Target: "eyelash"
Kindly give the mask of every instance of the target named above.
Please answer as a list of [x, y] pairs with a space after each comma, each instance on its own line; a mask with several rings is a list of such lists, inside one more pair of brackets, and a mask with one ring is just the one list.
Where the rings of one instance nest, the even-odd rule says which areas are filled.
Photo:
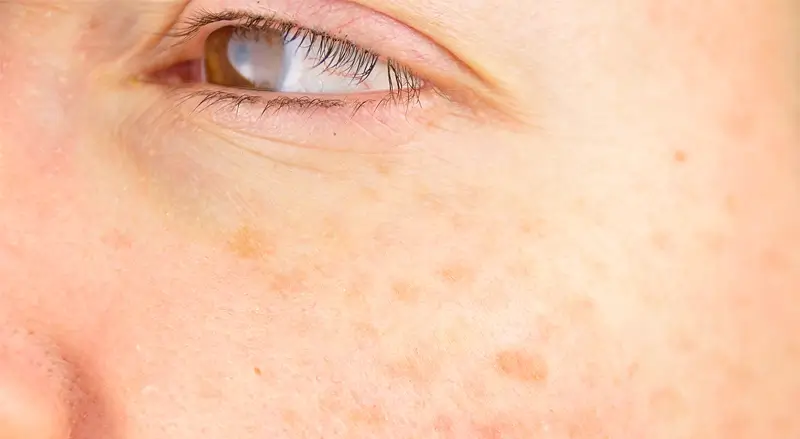
[[[235, 36], [256, 41], [266, 32], [276, 32], [280, 34], [285, 44], [299, 40], [298, 50], [305, 50], [305, 58], [315, 55], [317, 59], [314, 67], [323, 67], [323, 72], [333, 72], [350, 77], [357, 84], [366, 80], [382, 57], [345, 39], [320, 31], [302, 27], [288, 21], [278, 19], [273, 16], [264, 16], [242, 11], [228, 11], [218, 12], [200, 11], [186, 21], [181, 28], [169, 34], [183, 42], [190, 40], [207, 26], [222, 22], [231, 23]], [[269, 98], [256, 94], [215, 90], [194, 91], [185, 96], [185, 100], [197, 97], [202, 98], [194, 111], [205, 110], [218, 104], [237, 111], [241, 105], [261, 103], [264, 107], [263, 114], [270, 110], [276, 111], [287, 108], [303, 111], [308, 110], [344, 107], [350, 105], [355, 113], [371, 102], [381, 105], [391, 103], [418, 104], [421, 91], [426, 85], [422, 79], [408, 68], [390, 58], [382, 59], [387, 64], [389, 91], [383, 99], [356, 99], [326, 98], [317, 96], [287, 95]]]

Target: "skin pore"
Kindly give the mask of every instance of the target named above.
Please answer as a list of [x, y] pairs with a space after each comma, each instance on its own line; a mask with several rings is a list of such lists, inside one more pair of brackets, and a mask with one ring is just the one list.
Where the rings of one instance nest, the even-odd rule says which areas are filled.
[[[755, 439], [800, 437], [800, 298], [800, 5], [794, 0], [703, 2], [685, 0], [555, 1], [357, 0], [229, 0], [0, 0], [0, 437], [13, 439], [498, 438], [688, 438]], [[305, 26], [338, 32], [412, 67], [442, 92], [421, 94], [419, 107], [268, 112], [242, 105], [240, 115], [223, 106], [196, 112], [199, 97], [183, 99], [140, 76], [184, 47], [161, 41], [187, 13], [225, 8], [265, 8]]]

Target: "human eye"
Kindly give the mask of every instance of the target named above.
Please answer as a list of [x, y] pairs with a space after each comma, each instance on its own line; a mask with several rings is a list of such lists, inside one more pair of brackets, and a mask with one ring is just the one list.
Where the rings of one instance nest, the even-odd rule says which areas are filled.
[[[273, 11], [258, 11], [234, 9], [220, 11], [198, 10], [179, 21], [169, 33], [167, 54], [147, 76], [148, 82], [164, 87], [179, 98], [180, 104], [191, 106], [193, 113], [211, 109], [219, 119], [220, 113], [234, 114], [222, 117], [230, 124], [240, 126], [236, 119], [247, 119], [251, 125], [263, 120], [265, 116], [290, 117], [282, 113], [324, 114], [342, 122], [364, 111], [385, 119], [393, 117], [405, 119], [414, 111], [421, 111], [441, 101], [444, 93], [403, 61], [379, 53], [374, 47], [380, 48], [387, 39], [373, 38], [372, 48], [351, 40], [350, 32], [357, 34], [360, 41], [371, 41], [351, 23], [347, 27], [337, 24], [342, 19], [333, 18], [330, 28], [339, 29], [335, 32], [324, 29], [326, 20], [317, 15], [310, 25], [298, 23], [301, 19], [286, 18]], [[420, 61], [419, 51], [413, 48], [399, 54]]]
[[190, 63], [190, 76], [214, 85], [290, 94], [343, 94], [371, 92], [387, 92], [393, 97], [414, 98], [422, 86], [422, 81], [406, 67], [392, 59], [383, 59], [371, 50], [365, 49], [345, 39], [333, 36], [325, 32], [300, 27], [292, 23], [245, 12], [230, 12], [221, 14], [203, 13], [194, 18], [182, 35], [188, 35], [216, 22], [232, 23], [213, 30], [204, 41], [202, 59]]

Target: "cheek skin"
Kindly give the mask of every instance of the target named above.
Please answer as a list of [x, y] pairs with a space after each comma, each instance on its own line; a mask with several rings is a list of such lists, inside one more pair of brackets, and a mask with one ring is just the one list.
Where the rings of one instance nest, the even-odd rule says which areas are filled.
[[[5, 210], [16, 214], [2, 242], [13, 242], [13, 236], [36, 237], [18, 244], [4, 269], [3, 280], [25, 289], [4, 298], [17, 305], [38, 303], [31, 316], [48, 315], [50, 330], [68, 334], [68, 344], [93, 348], [86, 354], [105, 365], [95, 373], [103, 377], [105, 395], [100, 402], [109, 414], [123, 406], [128, 421], [152, 435], [171, 427], [187, 432], [257, 431], [275, 436], [284, 428], [302, 431], [310, 418], [325, 431], [337, 431], [332, 416], [343, 417], [366, 437], [404, 430], [403, 419], [417, 419], [410, 434], [462, 437], [521, 435], [547, 428], [566, 430], [590, 422], [591, 405], [570, 403], [567, 411], [526, 420], [527, 399], [540, 395], [559, 374], [552, 370], [548, 345], [559, 339], [554, 328], [559, 324], [542, 310], [561, 306], [544, 297], [540, 312], [514, 304], [510, 292], [530, 282], [528, 257], [507, 252], [518, 246], [536, 248], [535, 238], [525, 245], [516, 232], [523, 229], [536, 238], [540, 221], [528, 214], [495, 216], [493, 212], [515, 199], [499, 199], [457, 175], [424, 185], [408, 179], [393, 190], [378, 178], [362, 186], [339, 181], [334, 188], [310, 186], [309, 190], [346, 192], [351, 210], [320, 206], [305, 220], [289, 224], [279, 214], [283, 205], [235, 219], [240, 226], [192, 244], [188, 218], [166, 219], [143, 195], [131, 190], [121, 202], [115, 180], [100, 180], [80, 161], [75, 171], [63, 171], [57, 180], [31, 181], [20, 188], [19, 203]], [[37, 200], [36, 208], [59, 212], [58, 219], [36, 211], [23, 200]], [[211, 412], [237, 426], [223, 425], [198, 414]], [[18, 160], [14, 169], [34, 169], [39, 162]], [[525, 399], [508, 398], [508, 392], [523, 392]], [[76, 252], [75, 237], [80, 236], [81, 252]], [[92, 275], [78, 275], [91, 265]], [[238, 402], [220, 407], [220, 401]], [[43, 202], [42, 193], [54, 194]], [[47, 275], [36, 275], [45, 266]]]
[[[559, 137], [557, 133], [527, 132], [512, 136], [464, 125], [422, 140], [425, 150], [393, 159], [311, 152], [290, 163], [242, 154], [236, 146], [209, 135], [121, 129], [123, 117], [98, 112], [90, 104], [75, 113], [65, 97], [47, 101], [60, 112], [33, 104], [21, 113], [0, 110], [0, 308], [15, 315], [0, 336], [0, 397], [22, 401], [14, 410], [29, 414], [30, 423], [0, 426], [31, 437], [64, 436], [64, 422], [72, 422], [75, 437], [197, 438], [309, 437], [530, 438], [683, 437], [760, 438], [797, 436], [793, 410], [799, 394], [796, 289], [798, 282], [797, 229], [796, 181], [772, 155], [741, 156], [744, 140], [721, 127], [716, 109], [683, 122], [682, 93], [669, 93], [661, 114], [641, 110], [639, 100], [631, 100], [630, 127], [606, 126], [613, 136]], [[76, 78], [62, 88], [50, 69], [27, 65], [6, 71], [1, 90], [34, 90], [27, 77], [61, 97], [84, 90]], [[770, 132], [796, 132], [780, 128], [747, 130], [762, 148], [796, 159], [786, 142], [769, 150]], [[591, 84], [617, 84], [615, 76], [599, 73]], [[11, 350], [14, 329], [24, 327], [19, 350]], [[576, 132], [597, 132], [567, 117]], [[0, 418], [25, 419], [0, 407]], [[110, 118], [109, 123], [92, 123], [92, 113]], [[45, 120], [58, 113], [68, 122]], [[587, 103], [602, 99], [586, 91]]]
[[[687, 422], [690, 431], [735, 431], [735, 419], [753, 411], [737, 403], [739, 394], [757, 395], [770, 406], [766, 392], [753, 386], [758, 377], [783, 376], [776, 362], [765, 363], [770, 371], [748, 364], [744, 357], [777, 358], [763, 319], [775, 309], [792, 309], [786, 303], [730, 303], [760, 285], [763, 271], [743, 270], [739, 260], [719, 260], [719, 254], [750, 254], [752, 249], [745, 236], [709, 235], [681, 192], [634, 189], [628, 180], [591, 180], [603, 190], [588, 191], [577, 176], [559, 175], [559, 191], [543, 177], [522, 178], [541, 156], [508, 153], [514, 158], [483, 160], [480, 169], [468, 166], [488, 143], [462, 142], [461, 153], [426, 178], [404, 177], [411, 163], [362, 162], [362, 168], [376, 170], [343, 178], [285, 180], [292, 174], [271, 167], [290, 189], [267, 196], [253, 185], [253, 209], [215, 221], [207, 216], [196, 222], [177, 202], [235, 212], [210, 194], [172, 196], [172, 211], [151, 199], [161, 181], [142, 186], [129, 174], [110, 179], [105, 173], [118, 165], [107, 158], [34, 155], [16, 152], [5, 156], [4, 185], [18, 188], [13, 199], [5, 198], [2, 279], [13, 288], [2, 300], [29, 312], [32, 319], [46, 314], [48, 331], [66, 335], [62, 343], [83, 348], [83, 360], [68, 360], [78, 369], [103, 378], [97, 404], [90, 409], [103, 419], [89, 428], [104, 432], [122, 418], [144, 437], [202, 432], [214, 437], [278, 436], [307, 430], [309, 422], [334, 436], [344, 418], [356, 437], [376, 437], [405, 432], [414, 437], [530, 437], [547, 432], [555, 437], [601, 437], [618, 433], [642, 435], [659, 425]], [[663, 154], [639, 157], [656, 188], [697, 163], [693, 152]], [[584, 149], [547, 157], [551, 168], [574, 171], [565, 164], [585, 155], [612, 168], [613, 157], [591, 156], [591, 144]], [[686, 203], [680, 218], [661, 212], [656, 218], [641, 198]], [[63, 136], [65, 149], [82, 144], [122, 151], [123, 144], [92, 145], [103, 133], [89, 132], [76, 137]], [[191, 166], [203, 157], [186, 154], [185, 168], [224, 187], [234, 182]], [[743, 230], [739, 222], [750, 220], [720, 207], [726, 218], [719, 230]], [[731, 355], [730, 345], [744, 339], [760, 349]], [[30, 179], [45, 164], [53, 170], [50, 178]], [[787, 271], [782, 253], [774, 253], [771, 266]], [[754, 196], [743, 193], [725, 206], [753, 202]], [[539, 150], [579, 148], [542, 141]], [[605, 196], [618, 192], [620, 204], [608, 206]], [[709, 266], [724, 278], [708, 279]], [[228, 144], [208, 143], [220, 151], [228, 151]], [[30, 139], [33, 145], [52, 141], [44, 137]], [[478, 184], [490, 174], [491, 189]], [[739, 290], [721, 290], [727, 284], [739, 284]]]

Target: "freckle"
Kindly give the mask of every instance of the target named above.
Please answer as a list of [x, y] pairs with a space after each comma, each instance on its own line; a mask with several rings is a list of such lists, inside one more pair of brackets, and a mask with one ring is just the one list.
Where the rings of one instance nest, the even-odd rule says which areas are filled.
[[392, 363], [386, 365], [387, 372], [392, 376], [396, 378], [404, 378], [413, 384], [423, 383], [425, 375], [421, 368], [412, 360], [406, 359], [404, 360]]
[[456, 284], [470, 281], [473, 275], [473, 270], [466, 266], [459, 264], [452, 264], [443, 268], [438, 272], [441, 279], [450, 284]]
[[527, 354], [523, 352], [514, 350], [507, 350], [499, 353], [496, 357], [496, 366], [501, 373], [506, 376], [519, 381], [528, 382], [541, 382], [547, 379], [548, 373], [548, 368], [544, 359], [540, 356]]
[[386, 422], [386, 416], [383, 410], [379, 407], [375, 405], [367, 406], [351, 411], [349, 417], [351, 424], [364, 424], [372, 426], [378, 426]]
[[302, 420], [300, 416], [296, 411], [289, 409], [283, 409], [281, 412], [281, 417], [284, 423], [289, 427], [296, 427], [302, 424]]
[[262, 372], [260, 368], [256, 367], [254, 369], [254, 373], [258, 376], [262, 376]]
[[277, 273], [273, 275], [269, 287], [271, 291], [278, 294], [285, 295], [296, 293], [300, 293], [304, 289], [307, 275], [304, 271], [298, 270], [293, 270], [286, 273]]
[[263, 256], [272, 253], [273, 249], [267, 244], [259, 232], [248, 225], [244, 225], [237, 229], [228, 242], [229, 249], [235, 254], [241, 258], [246, 259], [255, 259]]
[[392, 173], [393, 169], [391, 165], [385, 161], [377, 161], [375, 164], [375, 168], [377, 172], [381, 175], [385, 176], [389, 176]]
[[418, 288], [414, 285], [406, 282], [395, 282], [392, 286], [392, 291], [393, 295], [396, 300], [401, 302], [408, 303], [415, 302], [419, 297], [419, 292]]
[[727, 195], [725, 199], [725, 207], [726, 211], [730, 214], [732, 214], [736, 213], [737, 209], [737, 201], [735, 197], [731, 195]]
[[476, 437], [482, 439], [503, 439], [504, 435], [500, 426], [489, 424], [485, 425], [479, 425], [475, 427]]
[[685, 163], [687, 159], [687, 155], [684, 151], [680, 150], [676, 150], [674, 153], [674, 160], [679, 163]]

